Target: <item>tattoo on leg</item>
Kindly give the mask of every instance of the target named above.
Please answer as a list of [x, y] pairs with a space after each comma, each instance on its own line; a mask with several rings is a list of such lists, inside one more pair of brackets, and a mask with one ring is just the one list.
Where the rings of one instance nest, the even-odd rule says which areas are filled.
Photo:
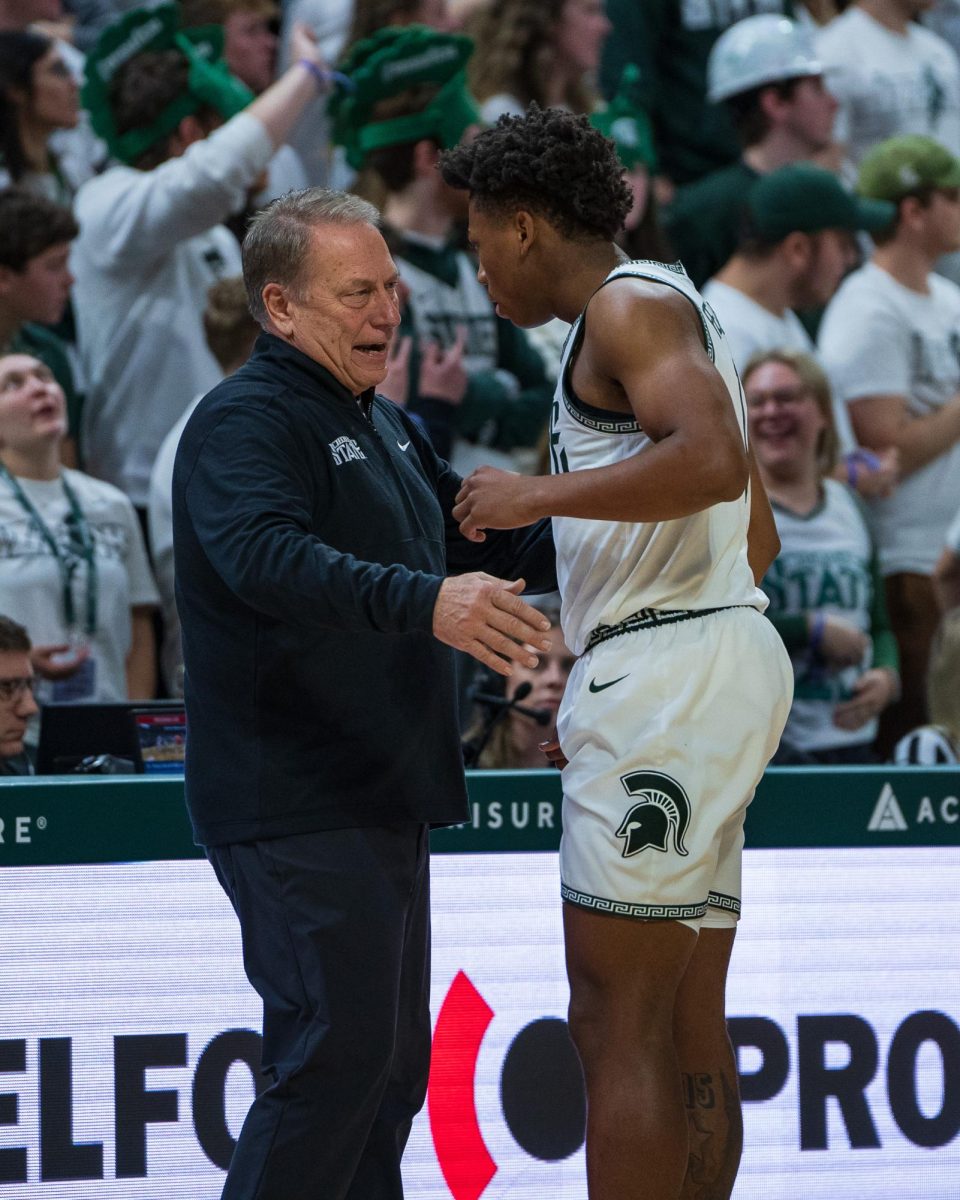
[[742, 1116], [736, 1078], [730, 1079], [724, 1071], [682, 1074], [683, 1088], [688, 1120], [689, 1146], [688, 1167], [680, 1200], [729, 1200], [738, 1169], [742, 1148]]

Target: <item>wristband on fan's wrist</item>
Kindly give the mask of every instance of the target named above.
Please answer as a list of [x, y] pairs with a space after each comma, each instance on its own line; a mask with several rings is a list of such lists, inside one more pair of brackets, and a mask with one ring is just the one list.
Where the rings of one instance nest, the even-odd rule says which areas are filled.
[[354, 81], [341, 72], [324, 68], [307, 58], [297, 59], [297, 65], [301, 66], [309, 72], [317, 84], [320, 91], [325, 92], [331, 90], [331, 85], [338, 84], [350, 90], [355, 88]]
[[877, 455], [861, 447], [858, 447], [844, 456], [843, 461], [845, 466], [848, 485], [855, 490], [862, 468], [871, 471], [877, 471], [881, 464]]

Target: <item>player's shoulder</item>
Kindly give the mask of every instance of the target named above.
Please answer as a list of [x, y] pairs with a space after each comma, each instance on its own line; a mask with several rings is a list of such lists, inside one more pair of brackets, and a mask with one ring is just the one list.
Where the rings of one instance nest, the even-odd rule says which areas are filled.
[[696, 309], [699, 298], [686, 274], [679, 272], [675, 281], [669, 274], [671, 268], [652, 263], [648, 271], [645, 264], [624, 264], [637, 270], [625, 269], [608, 277], [592, 297], [586, 309], [587, 329], [592, 338], [607, 341], [615, 340], [628, 331], [635, 337], [640, 328], [648, 338], [667, 333], [671, 328], [679, 331], [691, 327], [698, 328]]
[[611, 272], [595, 292], [589, 304], [593, 307], [606, 305], [614, 308], [635, 303], [646, 304], [652, 301], [671, 303], [684, 299], [688, 302], [698, 294], [681, 264], [667, 264], [651, 261], [637, 260], [621, 264], [615, 271]]

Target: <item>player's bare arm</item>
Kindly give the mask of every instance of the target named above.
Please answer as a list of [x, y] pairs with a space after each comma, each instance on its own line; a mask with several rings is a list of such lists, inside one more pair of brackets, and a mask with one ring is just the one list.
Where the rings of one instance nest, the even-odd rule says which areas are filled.
[[573, 370], [573, 388], [586, 403], [618, 411], [631, 411], [654, 444], [628, 460], [610, 466], [545, 477], [518, 476], [484, 467], [470, 475], [458, 496], [454, 513], [467, 537], [485, 528], [513, 528], [550, 515], [628, 522], [653, 522], [680, 518], [743, 494], [749, 474], [747, 454], [724, 384], [705, 350], [702, 329], [690, 301], [664, 287], [626, 278], [612, 282], [597, 293], [587, 309], [585, 340]]
[[751, 504], [747, 538], [748, 560], [755, 582], [758, 586], [779, 552], [781, 544], [771, 506], [752, 451], [749, 451], [750, 469]]

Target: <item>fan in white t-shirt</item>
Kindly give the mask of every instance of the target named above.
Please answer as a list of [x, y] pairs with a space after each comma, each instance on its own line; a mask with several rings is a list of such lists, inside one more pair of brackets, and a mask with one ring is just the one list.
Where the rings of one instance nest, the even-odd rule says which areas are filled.
[[89, 386], [84, 407], [82, 438], [87, 462], [93, 472], [122, 488], [138, 507], [146, 507], [150, 470], [163, 437], [182, 412], [184, 398], [213, 387], [221, 375], [204, 341], [200, 320], [210, 284], [240, 270], [239, 247], [223, 222], [241, 209], [309, 102], [329, 90], [330, 80], [313, 40], [303, 29], [294, 34], [296, 62], [256, 99], [230, 75], [218, 57], [215, 30], [190, 31], [196, 45], [177, 27], [178, 9], [166, 3], [158, 9], [134, 11], [106, 30], [90, 56], [82, 99], [119, 162], [80, 188], [75, 209], [81, 230], [72, 259], [81, 364]]
[[960, 506], [960, 287], [932, 272], [940, 254], [960, 249], [960, 161], [931, 138], [907, 134], [882, 143], [864, 159], [857, 184], [862, 195], [897, 203], [897, 221], [875, 238], [872, 260], [845, 280], [825, 313], [818, 344], [837, 400], [847, 405], [857, 440], [869, 450], [893, 444], [899, 449], [902, 480], [893, 495], [871, 501], [871, 521], [885, 581], [890, 618], [900, 646], [903, 698], [881, 721], [881, 748], [888, 752], [895, 740], [927, 719], [924, 685], [931, 642], [940, 616], [932, 577], [949, 528]]
[[34, 667], [43, 680], [40, 699], [62, 702], [97, 702], [152, 698], [156, 692], [152, 613], [158, 601], [137, 517], [128, 498], [110, 484], [61, 466], [59, 454], [66, 427], [65, 395], [44, 363], [26, 354], [7, 354], [0, 361], [0, 610], [29, 630]]
[[915, 18], [931, 6], [928, 0], [858, 0], [819, 33], [816, 44], [828, 85], [840, 104], [835, 129], [836, 140], [843, 145], [851, 167], [855, 170], [873, 146], [892, 135], [914, 133], [932, 137], [955, 153], [960, 153], [960, 63], [953, 48], [939, 35], [915, 22]]
[[[722, 269], [702, 287], [702, 294], [719, 318], [741, 377], [752, 357], [763, 352], [789, 350], [815, 355], [815, 345], [794, 310], [823, 307], [832, 296], [845, 272], [856, 262], [855, 231], [881, 228], [890, 222], [895, 212], [889, 204], [861, 201], [847, 192], [833, 174], [809, 164], [790, 164], [758, 178], [745, 196], [740, 247]], [[895, 457], [886, 452], [870, 460], [860, 454], [843, 405], [839, 405], [835, 417], [842, 453], [849, 456], [850, 482], [865, 496], [889, 490], [895, 478]]]

